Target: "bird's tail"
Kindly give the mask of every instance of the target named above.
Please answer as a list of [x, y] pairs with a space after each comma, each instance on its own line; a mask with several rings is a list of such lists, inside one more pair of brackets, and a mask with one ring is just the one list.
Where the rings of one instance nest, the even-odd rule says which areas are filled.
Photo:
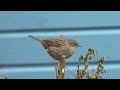
[[43, 41], [37, 37], [30, 35], [28, 35], [29, 37], [38, 41], [41, 43]]
[[44, 41], [37, 37], [30, 35], [28, 35], [29, 37], [35, 40], [36, 40], [42, 44], [45, 49], [47, 49], [49, 47]]

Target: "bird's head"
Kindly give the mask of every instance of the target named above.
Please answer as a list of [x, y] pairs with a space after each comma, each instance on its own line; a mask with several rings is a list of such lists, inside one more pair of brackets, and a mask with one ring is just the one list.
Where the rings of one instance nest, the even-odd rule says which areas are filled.
[[75, 48], [79, 47], [83, 47], [81, 46], [80, 46], [78, 42], [76, 40], [70, 39], [69, 38], [68, 42], [71, 47], [77, 47]]

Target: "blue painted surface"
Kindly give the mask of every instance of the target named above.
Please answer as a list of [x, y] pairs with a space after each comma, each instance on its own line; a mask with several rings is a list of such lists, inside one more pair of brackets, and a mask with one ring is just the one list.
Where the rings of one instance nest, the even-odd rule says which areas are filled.
[[[74, 55], [66, 61], [68, 62], [66, 63], [76, 63], [80, 54], [85, 54], [86, 50], [91, 47], [92, 48], [96, 49], [99, 55], [112, 58], [106, 60], [106, 64], [105, 66], [109, 73], [108, 74], [105, 78], [120, 78], [119, 68], [120, 64], [120, 54], [119, 56], [120, 48], [120, 41], [119, 43], [120, 36], [120, 32], [119, 28], [117, 29], [111, 29], [105, 30], [107, 29], [91, 30], [74, 30], [76, 29], [70, 30], [52, 30], [50, 28], [65, 28], [87, 27], [92, 26], [90, 27], [103, 26], [113, 26], [120, 25], [120, 12], [114, 11], [115, 12], [109, 11], [111, 12], [93, 11], [83, 11], [75, 12], [77, 11], [70, 12], [60, 11], [62, 12], [52, 11], [38, 11], [40, 12], [34, 11], [4, 11], [0, 11], [0, 65], [4, 64], [9, 66], [4, 70], [0, 68], [0, 72], [4, 72], [4, 71], [8, 72], [9, 78], [36, 78], [34, 79], [41, 78], [55, 78], [54, 66], [48, 66], [54, 63], [53, 59], [47, 54], [43, 47], [39, 43], [28, 37], [29, 33], [30, 34], [37, 36], [42, 39], [53, 38], [59, 38], [59, 34], [64, 34], [66, 39], [67, 38], [71, 38], [75, 39], [83, 46], [82, 48], [78, 48]], [[71, 64], [73, 65], [68, 65], [69, 69], [73, 72], [75, 71], [76, 64]], [[73, 78], [70, 73], [66, 70], [66, 78], [71, 77], [69, 78]], [[13, 30], [18, 30], [22, 32], [19, 32], [11, 32], [13, 33], [7, 32]], [[50, 29], [46, 32], [41, 30], [41, 28], [48, 29]], [[29, 31], [27, 32], [23, 32], [22, 31], [23, 29], [27, 30]], [[31, 32], [28, 30], [32, 28], [34, 32]], [[39, 29], [36, 33], [36, 28]], [[1, 32], [6, 31], [5, 34]], [[94, 65], [89, 66], [92, 68]]]
[[0, 28], [3, 29], [16, 29], [21, 28], [19, 29], [28, 28], [42, 28], [59, 27], [75, 27], [80, 26], [78, 27], [85, 26], [97, 26], [104, 25], [102, 26], [109, 25], [119, 25], [120, 21], [120, 12], [118, 11], [115, 12], [111, 11], [68, 11], [70, 12], [66, 11], [0, 11]]

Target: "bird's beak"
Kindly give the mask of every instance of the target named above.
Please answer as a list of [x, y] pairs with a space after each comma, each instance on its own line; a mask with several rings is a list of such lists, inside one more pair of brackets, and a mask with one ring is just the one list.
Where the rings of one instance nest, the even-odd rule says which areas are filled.
[[83, 47], [79, 45], [78, 45], [78, 47]]

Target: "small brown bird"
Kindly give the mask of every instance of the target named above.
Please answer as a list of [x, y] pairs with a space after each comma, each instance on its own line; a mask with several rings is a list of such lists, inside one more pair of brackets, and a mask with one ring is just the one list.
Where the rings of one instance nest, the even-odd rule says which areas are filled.
[[73, 55], [77, 47], [81, 47], [76, 40], [70, 39], [52, 39], [42, 40], [37, 37], [30, 35], [28, 36], [36, 40], [41, 43], [43, 47], [44, 47], [50, 56], [56, 60], [60, 60], [63, 54], [64, 55], [66, 56], [66, 60], [67, 59]]

